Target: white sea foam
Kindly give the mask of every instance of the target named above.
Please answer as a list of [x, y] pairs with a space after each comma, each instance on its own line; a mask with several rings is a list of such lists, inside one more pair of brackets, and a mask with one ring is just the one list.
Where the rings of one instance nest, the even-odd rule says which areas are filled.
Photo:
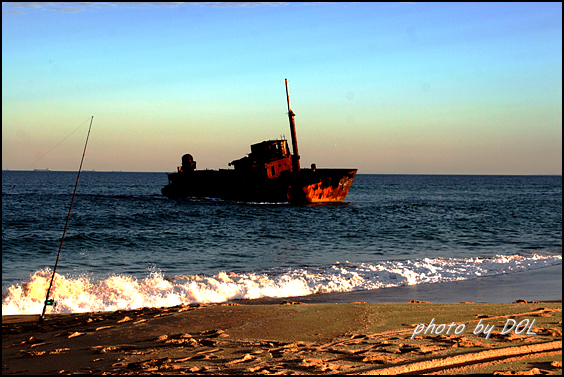
[[[535, 255], [526, 257], [514, 255], [508, 256], [501, 255], [493, 258], [424, 259], [370, 263], [337, 263], [329, 267], [290, 269], [275, 269], [258, 273], [230, 273], [222, 272], [214, 276], [188, 275], [169, 277], [153, 272], [147, 278], [139, 279], [129, 276], [113, 276], [99, 281], [84, 277], [72, 278], [56, 274], [51, 293], [57, 304], [55, 307], [48, 307], [47, 313], [63, 313], [119, 310], [146, 307], [166, 307], [191, 303], [216, 303], [236, 299], [254, 299], [264, 297], [282, 297], [301, 296], [319, 293], [344, 292], [429, 283], [437, 283], [474, 278], [480, 276], [490, 276], [562, 264], [562, 255], [543, 256]], [[9, 287], [2, 301], [2, 315], [19, 314], [41, 314], [51, 272], [47, 269], [34, 273], [26, 283]]]

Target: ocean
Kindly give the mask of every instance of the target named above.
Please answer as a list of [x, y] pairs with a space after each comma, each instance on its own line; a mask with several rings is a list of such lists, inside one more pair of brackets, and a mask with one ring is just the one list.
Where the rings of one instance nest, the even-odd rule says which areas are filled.
[[[400, 286], [431, 285], [438, 288], [447, 282], [508, 275], [562, 264], [562, 176], [376, 175], [358, 174], [343, 205], [302, 205], [233, 202], [214, 199], [171, 200], [160, 195], [160, 190], [168, 181], [165, 173], [99, 172], [84, 171], [81, 175], [52, 291], [56, 306], [48, 308], [48, 313], [107, 311], [153, 306], [174, 306], [183, 303], [212, 303], [240, 299], [275, 298], [387, 289]], [[76, 172], [2, 171], [2, 314], [41, 314], [48, 284], [58, 251], [76, 179]]]

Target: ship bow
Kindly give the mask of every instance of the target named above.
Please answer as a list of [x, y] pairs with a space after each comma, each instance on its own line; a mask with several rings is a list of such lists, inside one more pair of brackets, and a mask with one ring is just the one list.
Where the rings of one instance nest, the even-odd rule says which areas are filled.
[[345, 199], [357, 173], [357, 169], [317, 169], [315, 170], [304, 170], [300, 171], [300, 175], [295, 184], [290, 187], [288, 196], [291, 203], [328, 203], [343, 202]]

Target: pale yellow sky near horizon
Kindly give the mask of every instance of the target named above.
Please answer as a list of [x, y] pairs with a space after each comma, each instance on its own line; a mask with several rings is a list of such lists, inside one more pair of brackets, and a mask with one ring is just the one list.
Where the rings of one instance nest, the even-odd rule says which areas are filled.
[[77, 170], [88, 126], [81, 128], [44, 157], [37, 160], [93, 115], [94, 121], [83, 169], [107, 171], [174, 171], [184, 153], [192, 153], [200, 168], [227, 168], [228, 163], [249, 153], [251, 144], [283, 136], [289, 137], [284, 78], [289, 78], [292, 109], [295, 113], [302, 166], [358, 168], [361, 174], [562, 174], [562, 5], [554, 3], [488, 4], [423, 3], [409, 4], [348, 3], [264, 5], [235, 7], [179, 4], [169, 6], [116, 4], [102, 8], [92, 3], [68, 3], [65, 9], [44, 3], [32, 8], [16, 3], [3, 3], [2, 48], [2, 169], [26, 169]]

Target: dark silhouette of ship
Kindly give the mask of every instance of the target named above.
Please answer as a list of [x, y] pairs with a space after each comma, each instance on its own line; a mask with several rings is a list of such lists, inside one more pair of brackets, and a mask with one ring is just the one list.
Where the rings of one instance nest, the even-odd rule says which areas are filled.
[[355, 177], [357, 169], [318, 169], [314, 163], [309, 169], [301, 169], [300, 164], [294, 118], [295, 116], [290, 107], [287, 78], [285, 81], [292, 142], [293, 154], [290, 153], [287, 140], [270, 140], [251, 145], [251, 153], [244, 157], [228, 164], [234, 169], [204, 170], [196, 170], [196, 163], [190, 154], [182, 155], [182, 165], [173, 173], [167, 173], [169, 183], [161, 190], [163, 195], [172, 198], [202, 197], [249, 202], [289, 202], [293, 204], [324, 203], [343, 202]]

